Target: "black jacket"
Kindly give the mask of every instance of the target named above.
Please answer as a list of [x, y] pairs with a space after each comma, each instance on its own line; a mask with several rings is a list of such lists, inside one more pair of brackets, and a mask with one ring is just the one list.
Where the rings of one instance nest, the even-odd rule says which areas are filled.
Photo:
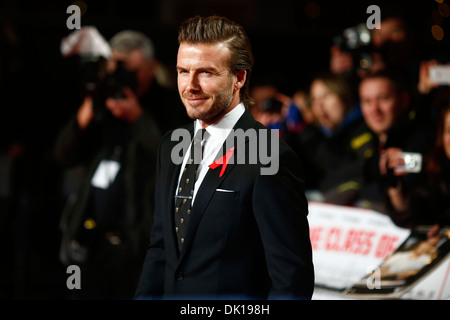
[[[279, 171], [273, 175], [261, 175], [262, 162], [241, 164], [238, 160], [227, 166], [223, 176], [219, 177], [221, 168], [209, 169], [199, 189], [193, 207], [182, 251], [178, 251], [173, 218], [175, 189], [181, 165], [174, 164], [171, 160], [171, 152], [178, 141], [171, 141], [170, 131], [163, 139], [159, 151], [157, 171], [154, 224], [151, 233], [151, 238], [136, 295], [137, 299], [164, 298], [252, 299], [280, 298], [293, 299], [311, 299], [314, 286], [314, 274], [307, 216], [308, 206], [304, 192], [304, 182], [301, 164], [293, 151], [281, 140], [279, 146]], [[234, 128], [254, 129], [258, 132], [255, 139], [259, 139], [259, 129], [267, 129], [255, 120], [247, 109]], [[193, 123], [186, 127], [192, 134]], [[250, 138], [243, 145], [248, 147]], [[223, 192], [219, 189], [226, 189], [230, 192]]]
[[326, 135], [318, 126], [309, 126], [298, 135], [299, 142], [296, 148], [305, 168], [307, 189], [320, 190], [324, 195], [325, 201], [337, 204], [346, 205], [351, 204], [355, 197], [361, 186], [361, 172], [365, 159], [373, 154], [372, 145], [374, 137], [366, 125], [362, 117], [358, 117], [341, 126], [337, 131], [330, 135]]
[[[58, 139], [55, 150], [55, 154], [63, 169], [69, 168], [80, 165], [83, 172], [79, 186], [68, 199], [60, 222], [62, 234], [61, 258], [64, 264], [81, 263], [86, 257], [76, 255], [82, 253], [78, 247], [73, 247], [74, 241], [82, 244], [90, 239], [83, 239], [86, 235], [85, 220], [93, 216], [90, 209], [93, 191], [91, 180], [101, 160], [110, 158], [113, 152], [119, 150], [122, 156], [122, 167], [119, 171], [123, 183], [122, 190], [106, 190], [103, 195], [108, 201], [117, 200], [116, 204], [125, 207], [120, 228], [123, 238], [131, 243], [131, 247], [136, 255], [144, 253], [147, 244], [153, 217], [153, 199], [157, 146], [160, 140], [161, 135], [152, 117], [144, 113], [134, 124], [129, 124], [111, 117], [101, 123], [93, 121], [84, 131], [79, 128], [75, 118], [71, 120], [62, 131]], [[94, 229], [102, 231], [110, 226], [103, 226], [99, 221]], [[94, 240], [89, 243], [85, 243], [86, 248], [96, 244]], [[110, 199], [114, 197], [119, 199]]]

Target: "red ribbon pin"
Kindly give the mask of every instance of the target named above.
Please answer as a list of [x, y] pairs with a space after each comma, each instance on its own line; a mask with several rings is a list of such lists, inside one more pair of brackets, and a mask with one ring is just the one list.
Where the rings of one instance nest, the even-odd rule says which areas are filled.
[[229, 161], [234, 151], [235, 147], [233, 147], [229, 149], [223, 157], [216, 160], [216, 161], [209, 165], [209, 168], [214, 169], [222, 165], [222, 168], [219, 177], [221, 177], [224, 173], [228, 164]]

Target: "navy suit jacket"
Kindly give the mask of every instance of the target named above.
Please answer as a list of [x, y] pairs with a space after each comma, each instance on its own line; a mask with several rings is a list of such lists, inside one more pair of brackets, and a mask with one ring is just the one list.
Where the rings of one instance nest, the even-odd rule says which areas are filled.
[[[136, 294], [137, 299], [311, 299], [314, 286], [314, 273], [307, 215], [308, 211], [302, 167], [299, 158], [281, 139], [279, 146], [279, 171], [273, 175], [262, 175], [260, 170], [264, 165], [258, 159], [257, 163], [242, 163], [238, 160], [230, 161], [222, 177], [218, 177], [222, 167], [209, 169], [196, 195], [182, 250], [178, 251], [173, 217], [174, 213], [174, 197], [181, 165], [174, 164], [171, 160], [172, 148], [180, 141], [171, 141], [171, 132], [167, 132], [161, 143], [158, 156], [154, 222], [151, 232], [151, 237]], [[254, 119], [250, 112], [246, 110], [233, 129], [255, 130], [257, 134], [253, 139], [260, 139], [259, 129], [269, 130]], [[248, 150], [247, 145], [256, 142], [249, 138], [237, 150]], [[193, 133], [192, 123], [184, 127]], [[225, 189], [233, 192], [221, 192], [216, 189]]]

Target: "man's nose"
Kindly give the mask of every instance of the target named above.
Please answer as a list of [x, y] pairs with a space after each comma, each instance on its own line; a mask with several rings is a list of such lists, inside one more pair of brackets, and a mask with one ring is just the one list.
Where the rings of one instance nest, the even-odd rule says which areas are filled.
[[380, 107], [378, 102], [374, 102], [371, 106], [370, 111], [371, 109], [371, 114], [375, 116], [378, 116], [382, 114], [382, 111]]
[[186, 90], [191, 91], [198, 91], [200, 90], [200, 86], [199, 83], [198, 78], [195, 74], [191, 74], [189, 77], [186, 88]]

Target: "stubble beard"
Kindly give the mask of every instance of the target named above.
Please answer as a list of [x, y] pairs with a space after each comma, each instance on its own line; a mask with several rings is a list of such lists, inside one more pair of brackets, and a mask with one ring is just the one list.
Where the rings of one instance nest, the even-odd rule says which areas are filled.
[[[216, 119], [220, 117], [220, 115], [224, 113], [230, 105], [232, 101], [233, 97], [233, 88], [230, 81], [228, 85], [217, 92], [211, 106], [206, 110], [201, 110], [200, 108], [186, 107], [187, 102], [184, 101], [188, 116], [195, 121], [197, 119], [206, 122], [212, 122]], [[183, 94], [183, 99], [186, 99], [189, 94]]]

